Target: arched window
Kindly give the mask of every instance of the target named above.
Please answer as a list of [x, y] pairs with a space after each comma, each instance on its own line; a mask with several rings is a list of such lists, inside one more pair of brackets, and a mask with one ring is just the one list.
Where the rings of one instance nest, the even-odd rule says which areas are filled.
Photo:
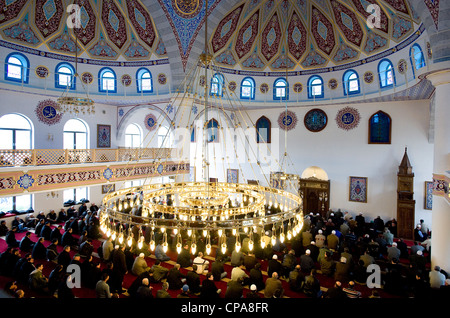
[[64, 146], [63, 144], [64, 149], [88, 149], [88, 129], [86, 124], [82, 120], [78, 119], [69, 119], [64, 126], [63, 138]]
[[356, 94], [360, 93], [360, 88], [359, 77], [355, 70], [349, 70], [344, 73], [343, 78], [343, 83], [344, 95], [349, 95]]
[[28, 83], [29, 79], [29, 66], [30, 68], [29, 62], [26, 56], [22, 54], [18, 53], [11, 53], [6, 57], [5, 62], [5, 80], [13, 81], [23, 83]]
[[191, 132], [191, 142], [195, 142], [195, 126], [193, 126]]
[[6, 114], [0, 118], [0, 149], [32, 149], [32, 145], [33, 131], [31, 121], [23, 115], [15, 114]]
[[313, 75], [315, 76], [311, 76], [308, 80], [308, 98], [312, 99], [317, 98], [323, 98], [324, 96], [324, 88], [323, 81], [321, 77], [317, 75]]
[[416, 43], [417, 44], [413, 44], [410, 49], [410, 55], [411, 65], [413, 65], [413, 72], [425, 66], [426, 65], [425, 60], [421, 47]]
[[382, 111], [378, 111], [378, 112], [372, 115], [369, 120], [369, 144], [391, 144], [391, 127], [392, 123], [391, 118], [388, 114]]
[[125, 131], [125, 147], [130, 148], [136, 148], [141, 147], [142, 132], [140, 127], [136, 124], [133, 123], [128, 125]]
[[99, 91], [101, 92], [116, 93], [117, 91], [117, 84], [116, 75], [114, 71], [112, 69], [108, 68], [102, 68], [99, 72]]
[[59, 63], [56, 68], [55, 71], [55, 87], [57, 88], [70, 89], [75, 89], [76, 87], [76, 83], [75, 70], [72, 65], [71, 65], [67, 63]]
[[283, 78], [279, 78], [274, 81], [273, 99], [276, 100], [288, 100], [289, 98], [289, 86], [287, 81]]
[[384, 59], [379, 63], [378, 68], [378, 73], [379, 77], [380, 85], [381, 88], [390, 87], [394, 85], [395, 85], [395, 75], [394, 70], [392, 64], [389, 60], [385, 59]]
[[168, 148], [172, 147], [173, 140], [173, 136], [172, 133], [169, 129], [169, 128], [165, 126], [161, 126], [158, 130], [158, 147], [161, 148]]
[[243, 79], [241, 83], [240, 94], [241, 99], [249, 99], [253, 100], [255, 97], [255, 83], [254, 79], [250, 77], [247, 77]]
[[136, 75], [137, 85], [137, 89], [138, 93], [149, 93], [153, 92], [153, 88], [152, 77], [151, 73], [148, 69], [144, 68], [140, 68], [137, 72]]
[[270, 143], [271, 141], [271, 123], [270, 121], [267, 117], [264, 116], [260, 117], [256, 123], [256, 137], [257, 143]]
[[217, 96], [223, 96], [223, 92], [224, 78], [222, 74], [217, 73], [212, 77], [211, 82], [210, 95], [212, 96], [216, 95]]
[[219, 136], [218, 132], [219, 126], [217, 120], [215, 120], [214, 118], [210, 120], [207, 125], [207, 142], [219, 142]]

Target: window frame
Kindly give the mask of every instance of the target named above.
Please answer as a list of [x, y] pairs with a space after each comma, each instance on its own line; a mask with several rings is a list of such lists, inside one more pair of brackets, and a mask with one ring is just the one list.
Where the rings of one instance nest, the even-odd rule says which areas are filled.
[[[242, 79], [240, 87], [240, 98], [246, 100], [254, 100], [255, 98], [255, 86], [256, 88], [255, 80], [251, 77], [244, 77], [246, 78]], [[250, 88], [250, 96], [243, 96], [243, 92], [244, 88]], [[251, 84], [245, 86], [244, 82], [247, 81]]]
[[[67, 89], [74, 90], [76, 89], [76, 83], [75, 68], [70, 64], [66, 62], [60, 62], [55, 68], [55, 88]], [[60, 73], [59, 70], [64, 67], [68, 68], [71, 72], [70, 74], [71, 78], [71, 82], [70, 85], [64, 85], [60, 84], [60, 80], [59, 76], [63, 74], [66, 75], [70, 75], [67, 73]]]
[[[273, 100], [281, 100], [279, 101], [285, 100], [289, 100], [289, 83], [284, 77], [280, 77], [276, 79], [275, 80], [273, 84]], [[284, 88], [284, 96], [276, 96], [278, 95], [277, 88]], [[284, 83], [284, 86], [278, 86], [278, 83]]]
[[[347, 70], [343, 75], [342, 80], [343, 84], [344, 96], [359, 94], [361, 91], [361, 87], [359, 77], [359, 75], [355, 70], [351, 69], [349, 70]], [[358, 86], [356, 91], [350, 91], [350, 82], [352, 81], [356, 81]], [[356, 75], [356, 79], [349, 80], [349, 79], [352, 75]]]
[[[89, 129], [87, 123], [82, 120], [78, 118], [71, 118], [64, 124], [63, 131], [63, 149], [89, 149]], [[78, 131], [72, 130], [66, 130], [66, 126], [69, 121], [78, 121], [82, 123], [86, 129], [85, 132]], [[85, 134], [86, 140], [86, 148], [77, 148], [76, 146], [77, 134]], [[68, 133], [73, 134], [73, 148], [67, 148], [65, 144], [64, 145], [65, 137], [65, 133], [70, 134]]]
[[[13, 53], [8, 54], [5, 59], [4, 74], [4, 78], [5, 80], [14, 82], [19, 83], [28, 84], [29, 82], [29, 73], [30, 63], [27, 57], [24, 55], [20, 53], [16, 52], [11, 52]], [[18, 66], [20, 65], [13, 64], [8, 62], [10, 58], [12, 58], [13, 57], [17, 59], [21, 62], [20, 68], [21, 66], [21, 74], [20, 79], [18, 78], [9, 76], [9, 72], [8, 69], [9, 65], [13, 65]]]
[[[410, 60], [414, 77], [416, 76], [415, 73], [418, 70], [426, 66], [425, 56], [422, 49], [418, 43], [414, 43], [410, 48]], [[417, 67], [418, 61], [416, 60], [416, 56], [417, 54], [414, 48], [418, 48], [421, 57], [420, 62], [421, 67]]]
[[[30, 143], [29, 149], [33, 149], [33, 136], [34, 128], [32, 123], [30, 119], [27, 117], [21, 114], [15, 113], [10, 113], [0, 116], [0, 118], [4, 116], [9, 115], [19, 116], [26, 120], [29, 125], [30, 129], [16, 128], [4, 128], [0, 127], [0, 130], [5, 131], [12, 131], [12, 150], [15, 150], [19, 148], [16, 148], [17, 141], [16, 140], [16, 132], [19, 131], [29, 131], [30, 136], [29, 137], [29, 145]], [[18, 149], [22, 149], [24, 148], [20, 148]]]
[[[220, 126], [218, 122], [215, 118], [211, 118], [208, 122], [206, 126], [207, 132], [207, 143], [218, 143], [219, 141], [219, 132]], [[217, 134], [214, 134], [215, 138], [210, 140], [209, 128], [210, 129], [216, 129]], [[211, 135], [212, 137], [212, 134]]]
[[[308, 79], [307, 83], [308, 97], [308, 99], [312, 99], [323, 98], [324, 96], [324, 82], [321, 76], [317, 75], [313, 75]], [[313, 94], [313, 86], [320, 86], [321, 88], [321, 92], [319, 95]], [[319, 80], [320, 82], [320, 84], [312, 84], [315, 80]]]
[[[89, 200], [89, 187], [79, 187], [75, 188], [63, 190], [63, 201], [65, 202], [69, 201], [65, 199], [67, 198], [66, 194], [67, 192], [72, 190], [73, 191], [73, 195], [72, 197], [71, 195], [69, 200], [72, 200], [76, 202], [76, 204], [77, 204], [81, 203], [81, 199]], [[77, 190], [79, 189], [84, 189], [86, 192], [86, 197], [77, 199]]]
[[[368, 143], [371, 144], [391, 144], [392, 132], [392, 119], [390, 115], [380, 110], [375, 113], [371, 115], [368, 121]], [[372, 138], [373, 133], [372, 130], [372, 120], [374, 116], [378, 115], [381, 114], [387, 117], [389, 121], [388, 134], [388, 140], [386, 141], [379, 141], [381, 142], [373, 141]]]
[[[130, 123], [125, 129], [125, 135], [124, 133], [125, 139], [125, 147], [128, 148], [142, 148], [142, 130], [140, 126], [138, 124], [134, 123]], [[131, 126], [135, 126], [139, 132], [140, 133], [136, 134], [132, 133], [133, 134], [127, 133], [127, 129]], [[133, 146], [134, 142], [134, 137], [132, 136], [138, 136], [139, 140], [139, 145], [140, 146], [136, 147]], [[127, 145], [127, 136], [131, 136], [131, 146]]]
[[[213, 77], [211, 78], [210, 83], [210, 90], [209, 92], [210, 96], [218, 96], [223, 97], [224, 85], [225, 80], [223, 74], [219, 73], [215, 73]], [[217, 85], [217, 93], [214, 93], [213, 90], [213, 86], [216, 85]], [[217, 79], [217, 82], [214, 80]]]
[[[383, 59], [379, 62], [377, 70], [378, 69], [379, 84], [381, 89], [390, 88], [395, 86], [396, 84], [396, 79], [394, 67], [392, 62], [388, 59]], [[388, 82], [388, 77], [387, 73], [389, 69], [392, 73], [392, 83], [390, 84], [386, 83]], [[385, 64], [383, 63], [387, 63], [386, 67], [384, 66]], [[381, 69], [383, 66], [383, 70]]]
[[[256, 130], [256, 141], [258, 144], [261, 143], [271, 143], [271, 121], [265, 116], [261, 116], [256, 122], [255, 126]], [[261, 140], [260, 137], [259, 129], [262, 128], [267, 128], [265, 127], [258, 127], [260, 122], [264, 121], [263, 120], [267, 121], [268, 125], [267, 132], [267, 140]]]
[[[136, 73], [136, 80], [137, 92], [140, 93], [153, 93], [153, 77], [151, 71], [144, 67], [141, 68], [139, 68]], [[150, 89], [143, 89], [142, 84], [142, 78], [144, 74], [145, 74], [148, 73], [150, 77], [149, 79], [150, 81]]]
[[[98, 71], [98, 78], [99, 92], [108, 93], [117, 93], [117, 76], [115, 72], [112, 68], [108, 67], [104, 67]], [[104, 74], [108, 72], [111, 72], [113, 75], [114, 84], [114, 88], [113, 90], [105, 89], [103, 87], [104, 78]], [[109, 76], [108, 79], [110, 79]]]
[[[4, 211], [2, 212], [10, 212], [8, 211], [15, 212], [25, 212], [31, 209], [33, 209], [34, 202], [33, 201], [33, 194], [21, 194], [23, 195], [18, 195], [7, 197], [6, 198], [6, 199], [11, 198], [12, 200], [12, 207], [10, 210]], [[24, 210], [18, 210], [17, 207], [17, 197], [25, 197], [23, 196], [27, 196], [31, 199], [29, 199], [30, 203], [30, 207]]]

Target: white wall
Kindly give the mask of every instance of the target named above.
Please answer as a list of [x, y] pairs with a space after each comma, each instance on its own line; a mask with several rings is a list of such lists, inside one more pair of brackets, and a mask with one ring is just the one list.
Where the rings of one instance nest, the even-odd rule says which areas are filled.
[[[363, 212], [369, 219], [379, 215], [386, 221], [396, 216], [396, 196], [398, 167], [403, 157], [405, 147], [408, 147], [408, 154], [415, 175], [414, 182], [414, 198], [416, 202], [416, 223], [421, 219], [431, 226], [431, 210], [424, 210], [424, 182], [432, 180], [433, 144], [428, 143], [429, 109], [429, 101], [409, 101], [378, 103], [356, 104], [350, 105], [359, 111], [361, 117], [359, 125], [352, 130], [347, 131], [339, 128], [336, 123], [335, 118], [338, 111], [345, 106], [341, 105], [320, 106], [328, 115], [328, 123], [325, 129], [317, 133], [313, 133], [306, 129], [303, 122], [304, 116], [313, 107], [288, 107], [291, 111], [295, 112], [298, 120], [296, 128], [287, 133], [287, 149], [289, 157], [293, 164], [289, 172], [301, 175], [304, 170], [311, 166], [317, 166], [324, 169], [331, 181], [330, 206], [333, 210], [340, 208], [355, 215], [359, 212]], [[377, 110], [382, 110], [390, 115], [392, 119], [392, 133], [391, 144], [387, 145], [368, 144], [368, 120]], [[368, 177], [368, 198], [367, 203], [349, 202], [349, 180], [350, 176]], [[272, 131], [278, 128], [277, 118], [284, 110], [280, 108], [268, 110], [248, 112], [254, 122], [262, 115], [268, 117], [272, 124]], [[278, 141], [272, 139], [272, 148], [279, 146], [280, 161], [283, 154], [285, 137], [284, 131], [280, 129]]]

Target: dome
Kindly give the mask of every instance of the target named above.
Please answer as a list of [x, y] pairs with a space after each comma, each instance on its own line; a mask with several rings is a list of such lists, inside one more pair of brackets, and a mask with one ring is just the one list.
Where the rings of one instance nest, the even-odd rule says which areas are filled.
[[[316, 0], [312, 1], [300, 0], [264, 1], [252, 0], [238, 2], [221, 20], [212, 33], [210, 41], [210, 48], [214, 55], [215, 62], [225, 67], [265, 71], [296, 70], [304, 70], [336, 66], [365, 59], [381, 52], [388, 50], [408, 37], [420, 27], [420, 20], [406, 0], [397, 1], [389, 0], [384, 1], [348, 0]], [[380, 17], [376, 20], [372, 18], [379, 13]], [[372, 15], [371, 4], [376, 11]]]

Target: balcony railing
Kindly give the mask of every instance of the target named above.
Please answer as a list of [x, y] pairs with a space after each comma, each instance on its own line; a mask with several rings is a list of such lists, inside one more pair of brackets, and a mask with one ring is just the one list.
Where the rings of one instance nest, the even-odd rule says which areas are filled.
[[165, 158], [170, 159], [176, 155], [176, 148], [120, 148], [116, 149], [30, 149], [18, 149], [14, 150], [10, 149], [6, 149], [0, 150], [0, 167], [25, 166], [35, 166], [58, 165], [70, 164], [97, 163], [128, 161], [149, 160], [160, 158]]

